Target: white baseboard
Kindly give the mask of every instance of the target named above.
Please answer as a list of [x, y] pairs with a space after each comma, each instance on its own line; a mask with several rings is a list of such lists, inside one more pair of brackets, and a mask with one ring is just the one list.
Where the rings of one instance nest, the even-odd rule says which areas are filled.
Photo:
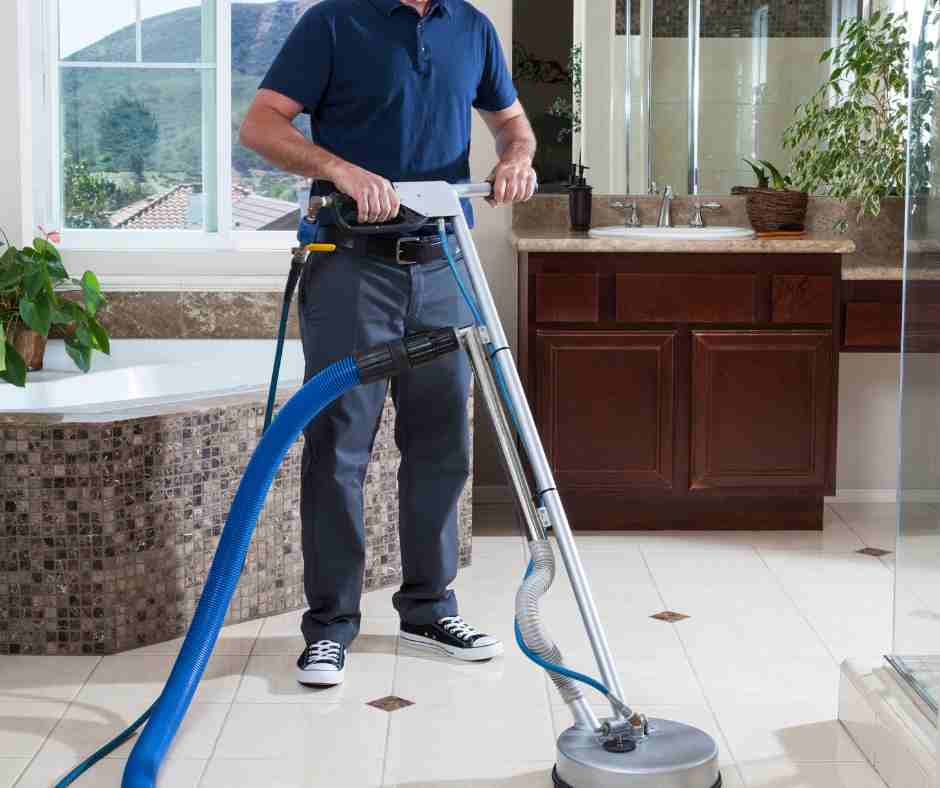
[[841, 503], [866, 502], [878, 503], [882, 502], [891, 503], [897, 501], [897, 491], [894, 489], [838, 489], [836, 496], [827, 496], [825, 499], [826, 503], [832, 503], [836, 504]]
[[[832, 504], [859, 502], [893, 502], [897, 500], [897, 491], [893, 489], [840, 489], [835, 496], [826, 496], [825, 501]], [[493, 504], [512, 503], [513, 499], [510, 489], [507, 485], [479, 485], [474, 487], [474, 501], [481, 504]], [[940, 501], [940, 491], [909, 491], [904, 494], [905, 499], [913, 501], [934, 502]]]

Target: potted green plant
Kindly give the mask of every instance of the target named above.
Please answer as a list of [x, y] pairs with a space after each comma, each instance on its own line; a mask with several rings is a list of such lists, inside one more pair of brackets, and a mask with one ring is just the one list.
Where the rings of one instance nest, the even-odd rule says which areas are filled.
[[[97, 278], [93, 272], [87, 270], [80, 279], [70, 277], [63, 263], [59, 252], [51, 240], [55, 234], [35, 239], [30, 247], [15, 248], [1, 229], [0, 260], [0, 379], [17, 386], [25, 386], [28, 369], [41, 369], [46, 342], [53, 327], [58, 327], [65, 339], [66, 351], [80, 370], [86, 372], [90, 369], [93, 350], [110, 354], [109, 334], [96, 317], [99, 308], [105, 301]], [[65, 294], [68, 289], [78, 295]]]
[[808, 204], [808, 194], [804, 191], [791, 189], [792, 184], [790, 178], [784, 175], [771, 162], [764, 160], [753, 161], [744, 159], [754, 173], [757, 180], [757, 187], [734, 187], [732, 194], [746, 194], [746, 210], [752, 226], [759, 233], [787, 231], [794, 232], [802, 232]]
[[[876, 12], [866, 19], [847, 19], [839, 25], [838, 44], [822, 53], [820, 62], [830, 62], [830, 77], [808, 101], [797, 108], [794, 121], [784, 132], [783, 147], [795, 151], [790, 171], [793, 183], [803, 190], [858, 204], [857, 220], [865, 215], [878, 216], [884, 199], [904, 197], [908, 124], [907, 92], [910, 57], [907, 16]], [[919, 112], [915, 105], [913, 115], [917, 119], [918, 137], [931, 135], [929, 113]], [[932, 84], [921, 91], [915, 102], [932, 102]], [[844, 218], [836, 224], [843, 231], [848, 222]]]
[[550, 116], [561, 119], [564, 125], [558, 132], [558, 142], [581, 132], [583, 97], [583, 51], [581, 45], [576, 45], [570, 50], [568, 64], [568, 80], [572, 86], [572, 98], [557, 97], [550, 106], [547, 111]]

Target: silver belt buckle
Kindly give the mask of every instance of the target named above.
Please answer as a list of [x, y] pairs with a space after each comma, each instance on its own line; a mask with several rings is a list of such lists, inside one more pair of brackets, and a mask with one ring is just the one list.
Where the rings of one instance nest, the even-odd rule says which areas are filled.
[[416, 264], [418, 260], [404, 261], [401, 259], [402, 249], [402, 244], [405, 242], [420, 242], [422, 239], [416, 236], [408, 236], [404, 237], [399, 237], [396, 241], [396, 256], [395, 254], [396, 263], [400, 265], [409, 265]]

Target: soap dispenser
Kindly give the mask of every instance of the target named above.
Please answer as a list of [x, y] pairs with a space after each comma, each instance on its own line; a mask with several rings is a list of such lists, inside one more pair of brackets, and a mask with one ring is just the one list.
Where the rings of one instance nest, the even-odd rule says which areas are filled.
[[590, 168], [582, 164], [580, 154], [578, 164], [572, 163], [569, 186], [569, 205], [571, 229], [575, 231], [588, 231], [591, 226], [593, 188], [587, 184], [584, 172]]

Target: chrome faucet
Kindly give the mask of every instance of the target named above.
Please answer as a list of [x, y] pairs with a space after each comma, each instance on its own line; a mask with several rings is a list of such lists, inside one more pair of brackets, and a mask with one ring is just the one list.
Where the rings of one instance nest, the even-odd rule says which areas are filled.
[[671, 208], [674, 197], [673, 186], [666, 185], [663, 193], [658, 222], [658, 227], [673, 227]]
[[638, 227], [642, 226], [638, 213], [638, 206], [635, 199], [630, 203], [619, 200], [614, 200], [610, 202], [610, 208], [621, 209], [625, 211], [625, 227]]

